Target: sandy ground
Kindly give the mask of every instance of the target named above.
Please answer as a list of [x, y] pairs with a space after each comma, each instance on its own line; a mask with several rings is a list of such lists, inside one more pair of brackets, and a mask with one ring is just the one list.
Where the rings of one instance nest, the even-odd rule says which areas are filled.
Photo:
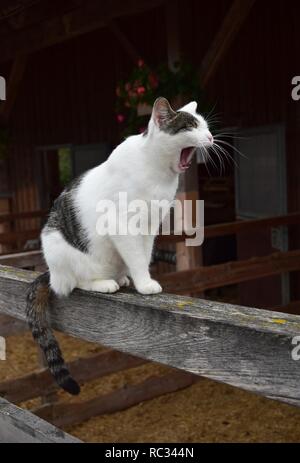
[[[268, 400], [240, 390], [203, 379], [198, 383], [180, 392], [168, 394], [117, 413], [93, 418], [79, 425], [65, 430], [87, 442], [164, 442], [168, 443], [191, 442], [300, 442], [300, 409]], [[7, 338], [7, 361], [0, 361], [0, 380], [16, 377], [35, 370], [37, 366], [37, 351], [30, 334]], [[106, 393], [128, 384], [132, 384], [143, 380], [150, 376], [167, 371], [165, 367], [153, 364], [148, 364], [140, 367], [106, 377], [85, 385], [78, 400], [82, 400]], [[97, 345], [84, 342], [59, 334], [58, 336], [67, 360], [97, 352], [103, 349]], [[39, 398], [20, 405], [29, 409], [39, 404]], [[75, 400], [61, 391], [60, 396], [61, 400]]]

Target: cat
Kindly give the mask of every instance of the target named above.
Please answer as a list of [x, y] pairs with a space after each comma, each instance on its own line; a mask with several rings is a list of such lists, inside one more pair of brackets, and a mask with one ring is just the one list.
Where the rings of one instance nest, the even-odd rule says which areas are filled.
[[[148, 203], [153, 199], [173, 201], [178, 187], [179, 174], [185, 172], [191, 164], [196, 147], [211, 146], [214, 141], [206, 120], [197, 112], [197, 102], [192, 102], [177, 111], [173, 110], [167, 99], [160, 97], [155, 101], [148, 127], [143, 134], [131, 136], [114, 149], [107, 161], [85, 173], [70, 184], [55, 201], [49, 215], [48, 220], [41, 233], [42, 250], [49, 271], [39, 276], [30, 286], [27, 296], [26, 316], [33, 335], [43, 352], [50, 370], [59, 386], [71, 394], [79, 394], [80, 388], [67, 369], [61, 351], [48, 322], [47, 316], [52, 296], [68, 296], [75, 287], [85, 290], [106, 293], [113, 293], [130, 283], [129, 276], [139, 294], [147, 295], [160, 293], [162, 289], [159, 283], [151, 278], [149, 268], [155, 235], [99, 235], [96, 230], [97, 220], [97, 204], [100, 200], [108, 199], [116, 202], [120, 191], [128, 193], [128, 201], [142, 199]], [[120, 220], [127, 219], [122, 216]]]

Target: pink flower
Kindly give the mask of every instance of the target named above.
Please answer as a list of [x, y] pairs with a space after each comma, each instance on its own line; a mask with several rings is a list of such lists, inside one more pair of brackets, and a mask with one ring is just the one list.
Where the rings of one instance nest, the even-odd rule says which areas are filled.
[[146, 129], [146, 127], [141, 127], [140, 129], [139, 127], [139, 132], [142, 133], [144, 133]]
[[159, 83], [157, 76], [153, 73], [150, 73], [148, 79], [151, 87], [153, 88], [157, 88]]
[[118, 123], [123, 123], [125, 119], [125, 118], [123, 114], [119, 114], [118, 113], [117, 118]]
[[125, 84], [125, 88], [127, 92], [131, 89], [131, 86], [129, 82]]
[[139, 68], [143, 67], [145, 63], [144, 64], [144, 60], [140, 59], [138, 61], [138, 66]]
[[138, 90], [136, 90], [138, 95], [142, 95], [144, 94], [146, 90], [144, 86], [140, 86], [136, 89]]

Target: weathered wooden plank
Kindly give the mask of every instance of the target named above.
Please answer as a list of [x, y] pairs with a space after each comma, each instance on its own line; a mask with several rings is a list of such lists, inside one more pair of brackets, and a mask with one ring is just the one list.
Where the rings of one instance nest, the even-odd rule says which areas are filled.
[[201, 82], [203, 87], [207, 85], [211, 77], [216, 70], [219, 64], [224, 58], [229, 48], [247, 17], [255, 1], [256, 0], [234, 0], [227, 14], [224, 19], [220, 29], [217, 34], [211, 46], [208, 50], [203, 60], [201, 68]]
[[173, 371], [164, 375], [150, 377], [143, 382], [118, 389], [108, 394], [101, 396], [82, 402], [60, 403], [42, 406], [34, 410], [34, 413], [57, 426], [68, 426], [80, 423], [92, 417], [117, 412], [162, 395], [183, 389], [193, 384], [200, 379], [199, 377], [178, 371]]
[[41, 250], [36, 250], [34, 251], [28, 251], [16, 253], [6, 254], [0, 254], [0, 265], [7, 265], [16, 267], [20, 268], [33, 267], [45, 265], [45, 262]]
[[[124, 354], [120, 352], [108, 350], [109, 351], [87, 357], [79, 358], [67, 364], [72, 374], [80, 384], [117, 372], [139, 366], [147, 362], [140, 358]], [[11, 402], [18, 403], [46, 394], [50, 394], [58, 388], [51, 375], [48, 369], [42, 369], [33, 373], [17, 378], [7, 380], [0, 383], [0, 395]]]
[[[123, 352], [164, 364], [266, 396], [271, 398], [300, 406], [300, 363], [292, 359], [292, 339], [296, 336], [300, 336], [300, 316], [243, 307], [203, 300], [164, 294], [153, 296], [142, 296], [128, 290], [111, 295], [75, 290], [69, 298], [55, 300], [51, 313], [51, 323], [54, 328], [89, 341], [97, 342]], [[3, 266], [0, 270], [0, 312], [9, 314], [25, 320], [25, 294], [29, 284], [38, 273]]]
[[166, 290], [178, 294], [183, 294], [191, 292], [196, 292], [252, 280], [282, 273], [299, 270], [300, 268], [300, 251], [287, 251], [289, 252], [276, 253], [269, 256], [259, 257], [241, 261], [237, 261], [205, 267], [199, 267], [194, 269], [178, 272], [174, 272], [167, 274], [159, 275], [160, 282]]
[[73, 437], [29, 412], [9, 403], [6, 399], [0, 398], [0, 443], [77, 443], [81, 442], [77, 438]]

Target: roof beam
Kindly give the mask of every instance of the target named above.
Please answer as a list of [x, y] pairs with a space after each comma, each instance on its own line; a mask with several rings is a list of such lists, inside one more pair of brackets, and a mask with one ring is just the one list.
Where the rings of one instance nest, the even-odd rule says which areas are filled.
[[125, 3], [123, 0], [105, 1], [92, 0], [87, 2], [81, 7], [71, 12], [59, 17], [45, 21], [29, 29], [21, 30], [16, 33], [7, 35], [1, 42], [0, 57], [0, 62], [8, 61], [15, 57], [17, 53], [30, 53], [70, 39], [106, 26], [107, 23], [116, 18], [140, 13], [147, 10], [152, 9], [160, 5], [163, 0], [127, 0]]
[[206, 87], [210, 79], [217, 69], [220, 63], [224, 58], [230, 46], [234, 40], [246, 19], [251, 9], [255, 2], [255, 0], [234, 0], [230, 9], [225, 17], [220, 29], [214, 39], [203, 60], [200, 73], [202, 87]]

